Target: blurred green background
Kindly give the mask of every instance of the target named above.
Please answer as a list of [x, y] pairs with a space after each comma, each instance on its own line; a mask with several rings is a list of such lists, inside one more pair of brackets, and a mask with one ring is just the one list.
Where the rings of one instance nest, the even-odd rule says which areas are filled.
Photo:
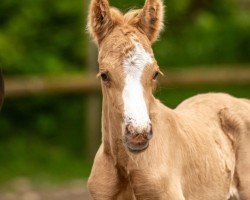
[[[88, 154], [86, 138], [86, 121], [87, 97], [81, 94], [72, 94], [68, 95], [49, 95], [31, 96], [20, 98], [6, 98], [0, 117], [0, 185], [21, 176], [30, 178], [35, 181], [49, 181], [58, 183], [87, 177], [92, 163], [88, 158]], [[85, 30], [87, 6], [83, 0], [35, 0], [1, 0], [0, 7], [0, 66], [3, 70], [6, 77], [26, 75], [47, 75], [58, 76], [62, 74], [81, 73], [87, 73], [88, 48], [90, 39]], [[155, 55], [160, 66], [169, 70], [188, 69], [204, 66], [212, 68], [222, 65], [230, 67], [250, 66], [250, 18], [249, 5], [248, 1], [232, 0], [167, 0], [166, 5], [166, 29], [159, 42], [154, 45]], [[212, 91], [221, 92], [227, 92], [238, 97], [250, 98], [249, 84], [239, 86], [238, 85], [219, 85], [192, 87], [187, 88], [178, 86], [170, 88], [160, 88], [156, 94], [164, 103], [173, 108], [184, 99], [199, 93]], [[111, 4], [120, 8], [125, 11], [135, 7], [141, 7], [145, 1], [119, 0], [111, 0]]]

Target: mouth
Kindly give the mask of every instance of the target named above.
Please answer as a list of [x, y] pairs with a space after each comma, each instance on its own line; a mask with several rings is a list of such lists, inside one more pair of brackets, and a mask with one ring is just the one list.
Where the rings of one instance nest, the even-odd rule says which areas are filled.
[[144, 144], [138, 145], [132, 145], [131, 143], [127, 142], [125, 142], [125, 145], [130, 152], [133, 153], [140, 153], [144, 151], [148, 148], [149, 145], [149, 141], [145, 142]]

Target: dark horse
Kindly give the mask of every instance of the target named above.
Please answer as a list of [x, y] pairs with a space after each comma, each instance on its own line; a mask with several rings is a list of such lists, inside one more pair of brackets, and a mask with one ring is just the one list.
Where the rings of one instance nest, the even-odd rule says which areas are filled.
[[0, 111], [4, 100], [4, 81], [2, 71], [0, 68]]

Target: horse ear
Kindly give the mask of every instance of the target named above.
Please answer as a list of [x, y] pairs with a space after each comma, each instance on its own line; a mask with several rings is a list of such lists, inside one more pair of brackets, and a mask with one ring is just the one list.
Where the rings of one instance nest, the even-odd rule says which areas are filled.
[[147, 36], [151, 43], [154, 43], [157, 39], [164, 26], [163, 22], [164, 20], [164, 6], [162, 2], [162, 0], [146, 0], [146, 2], [143, 8], [139, 17], [140, 17], [138, 23], [139, 28], [143, 30]]
[[88, 29], [90, 34], [99, 45], [104, 38], [114, 26], [114, 22], [113, 22], [109, 5], [108, 0], [92, 0], [90, 6], [88, 21]]
[[3, 103], [4, 97], [4, 82], [1, 68], [0, 71], [0, 111]]

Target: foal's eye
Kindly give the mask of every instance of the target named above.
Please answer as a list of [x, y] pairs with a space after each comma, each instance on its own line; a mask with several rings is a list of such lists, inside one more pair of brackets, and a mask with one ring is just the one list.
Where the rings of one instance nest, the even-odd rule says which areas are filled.
[[154, 77], [153, 75], [153, 80], [157, 80], [158, 74], [159, 76], [159, 72], [155, 72]]
[[102, 80], [106, 82], [110, 80], [108, 74], [109, 73], [101, 73], [101, 76]]

